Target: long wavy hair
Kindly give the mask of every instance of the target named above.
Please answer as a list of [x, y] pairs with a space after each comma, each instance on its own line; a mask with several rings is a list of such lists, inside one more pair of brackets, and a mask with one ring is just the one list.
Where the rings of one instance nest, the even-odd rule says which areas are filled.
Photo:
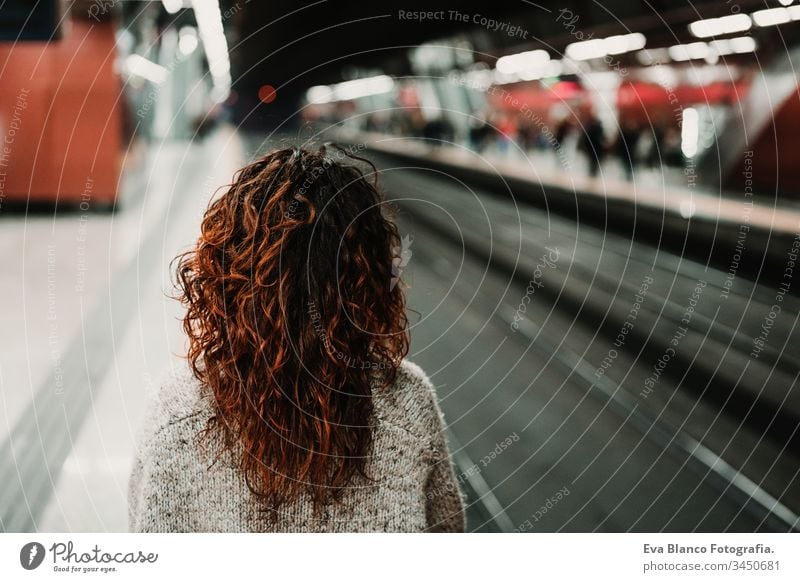
[[189, 339], [188, 358], [194, 375], [212, 391], [216, 408], [203, 434], [221, 433], [224, 446], [236, 454], [248, 488], [274, 508], [308, 494], [316, 509], [339, 498], [357, 476], [366, 477], [365, 468], [372, 442], [373, 391], [385, 389], [394, 381], [399, 364], [409, 350], [403, 286], [397, 284], [398, 232], [373, 179], [369, 181], [357, 164], [367, 163], [374, 177], [378, 174], [369, 162], [338, 147], [322, 147], [316, 152], [295, 148], [275, 150], [240, 170], [222, 195], [211, 201], [202, 221], [200, 237], [193, 249], [176, 258], [178, 297], [187, 309], [182, 324]]

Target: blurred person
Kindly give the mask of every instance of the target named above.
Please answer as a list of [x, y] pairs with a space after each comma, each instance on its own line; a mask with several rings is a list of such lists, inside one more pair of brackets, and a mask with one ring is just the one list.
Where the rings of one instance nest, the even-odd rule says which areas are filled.
[[385, 112], [373, 112], [366, 116], [366, 130], [370, 132], [379, 133], [389, 133], [389, 118]]
[[641, 133], [637, 125], [630, 119], [623, 120], [614, 145], [617, 157], [619, 158], [626, 179], [631, 180], [633, 177], [633, 170], [638, 160], [638, 144]]
[[539, 134], [540, 132], [533, 122], [529, 121], [525, 121], [519, 125], [519, 145], [523, 151], [529, 151], [534, 149], [537, 145]]
[[409, 134], [415, 137], [424, 137], [425, 130], [427, 123], [427, 121], [422, 113], [421, 109], [414, 109], [411, 113], [409, 121], [410, 121], [409, 125], [411, 133]]
[[572, 128], [572, 124], [568, 118], [564, 118], [557, 124], [555, 134], [554, 134], [557, 146], [558, 147], [564, 147], [565, 142]]
[[182, 325], [189, 339], [188, 364], [172, 374], [149, 404], [129, 486], [130, 528], [135, 531], [170, 532], [281, 532], [464, 531], [464, 508], [443, 432], [443, 420], [432, 384], [420, 368], [407, 360], [408, 334], [404, 293], [393, 266], [403, 255], [396, 225], [382, 212], [383, 199], [373, 183], [350, 161], [367, 162], [337, 149], [322, 147], [315, 152], [290, 147], [272, 152], [240, 170], [224, 194], [212, 201], [204, 216], [197, 245], [176, 259], [178, 296], [187, 309]]
[[378, 118], [376, 113], [369, 113], [365, 118], [365, 130], [369, 132], [380, 132], [380, 122]]
[[684, 157], [681, 146], [681, 133], [676, 127], [670, 127], [665, 131], [662, 143], [662, 160], [664, 165], [676, 167], [681, 167], [684, 162]]
[[389, 128], [389, 134], [397, 136], [408, 136], [413, 135], [413, 127], [411, 117], [406, 108], [397, 108], [392, 111], [390, 115]]
[[646, 155], [647, 164], [653, 168], [659, 168], [662, 164], [664, 141], [668, 125], [663, 119], [659, 119], [652, 127], [649, 137], [649, 149]]
[[470, 146], [474, 151], [483, 152], [486, 148], [494, 132], [494, 128], [488, 123], [485, 115], [479, 115], [471, 121], [469, 131], [469, 138]]
[[517, 143], [518, 137], [518, 123], [514, 116], [507, 114], [503, 114], [499, 119], [496, 125], [497, 129], [498, 147], [500, 152], [504, 154], [508, 152], [512, 144]]
[[605, 156], [605, 136], [602, 124], [597, 116], [589, 110], [586, 114], [583, 124], [580, 146], [588, 158], [588, 174], [593, 177], [597, 175], [601, 163]]
[[427, 121], [424, 126], [423, 131], [423, 136], [426, 140], [430, 141], [431, 145], [438, 146], [453, 142], [455, 135], [455, 129], [447, 118], [443, 114]]

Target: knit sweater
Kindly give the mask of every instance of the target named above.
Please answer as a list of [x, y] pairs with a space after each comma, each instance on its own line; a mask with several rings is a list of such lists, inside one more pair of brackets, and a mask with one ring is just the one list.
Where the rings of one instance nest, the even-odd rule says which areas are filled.
[[187, 369], [172, 373], [149, 403], [129, 484], [129, 522], [131, 531], [144, 532], [411, 532], [428, 531], [461, 532], [465, 526], [463, 499], [455, 477], [443, 431], [444, 423], [431, 382], [419, 367], [403, 361], [393, 386], [374, 394], [373, 443], [364, 469], [369, 480], [354, 481], [339, 500], [315, 513], [307, 493], [272, 510], [249, 490], [239, 468], [236, 454], [222, 446], [219, 437], [215, 448], [197, 438], [213, 413], [213, 396]]

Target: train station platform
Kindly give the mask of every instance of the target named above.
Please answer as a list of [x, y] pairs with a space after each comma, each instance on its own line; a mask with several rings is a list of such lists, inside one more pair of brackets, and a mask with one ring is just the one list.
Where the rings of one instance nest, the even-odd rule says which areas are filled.
[[425, 168], [461, 179], [470, 184], [478, 184], [515, 203], [534, 205], [545, 212], [566, 216], [580, 223], [614, 231], [651, 245], [669, 249], [676, 254], [736, 275], [750, 273], [762, 279], [772, 278], [774, 283], [780, 282], [787, 259], [800, 235], [800, 204], [754, 189], [745, 174], [749, 168], [743, 167], [741, 191], [716, 191], [703, 187], [692, 175], [674, 168], [634, 170], [634, 180], [627, 179], [615, 160], [601, 165], [597, 176], [590, 176], [582, 155], [560, 153], [524, 152], [511, 146], [505, 151], [477, 152], [463, 145], [359, 131], [333, 126], [319, 130], [322, 137], [363, 145], [374, 155], [385, 156], [397, 164]]
[[725, 225], [749, 224], [752, 229], [782, 235], [800, 233], [800, 204], [775, 197], [769, 193], [748, 190], [743, 175], [741, 191], [718, 192], [701, 186], [692, 173], [673, 168], [661, 168], [657, 171], [636, 168], [633, 173], [644, 177], [640, 180], [631, 180], [619, 175], [615, 161], [601, 166], [597, 176], [591, 176], [580, 158], [568, 160], [566, 155], [546, 155], [540, 151], [525, 151], [509, 145], [504, 155], [498, 152], [479, 153], [463, 145], [451, 143], [437, 143], [416, 138], [340, 129], [333, 133], [348, 142], [367, 144], [370, 149], [450, 170], [487, 173], [511, 180], [523, 181], [533, 186], [580, 196], [600, 197], [608, 205], [622, 204], [656, 211], [669, 218], [700, 221]]
[[[787, 315], [776, 322], [761, 361], [770, 364], [744, 371], [734, 405], [726, 404], [724, 390], [739, 355], [749, 347], [775, 289], [735, 279], [728, 308], [717, 309], [727, 275], [659, 249], [542, 210], [533, 204], [513, 204], [457, 153], [373, 136], [353, 135], [352, 140], [370, 139], [368, 156], [376, 161], [387, 193], [399, 206], [400, 231], [412, 239], [412, 257], [405, 270], [412, 323], [411, 359], [427, 370], [439, 392], [462, 488], [468, 493], [470, 531], [783, 531], [797, 527], [797, 458], [785, 429], [791, 417], [777, 418], [770, 429], [768, 413], [786, 403], [787, 414], [800, 414], [797, 402], [788, 396], [800, 370], [788, 347], [796, 338], [796, 298], [786, 297]], [[5, 413], [0, 420], [0, 475], [4, 479], [2, 528], [7, 531], [123, 531], [126, 527], [126, 484], [145, 398], [172, 367], [183, 365], [179, 305], [171, 298], [170, 260], [192, 243], [208, 200], [248, 158], [283, 141], [283, 136], [245, 135], [226, 127], [201, 142], [173, 141], [152, 144], [125, 174], [119, 210], [111, 214], [67, 210], [30, 216], [2, 213], [0, 235], [8, 251], [0, 260], [7, 276], [2, 317], [8, 331], [0, 341], [0, 374]], [[640, 395], [679, 323], [699, 279], [704, 279], [703, 296], [676, 356], [646, 398]], [[614, 338], [637, 303], [638, 322], [625, 348], [614, 349]], [[487, 161], [495, 169], [529, 182], [532, 174]], [[706, 378], [712, 362], [724, 363], [725, 380]], [[755, 395], [749, 390], [767, 377], [770, 389]], [[602, 375], [597, 372], [612, 350], [618, 352]], [[537, 182], [549, 201], [557, 187]], [[463, 173], [440, 171], [445, 164], [462, 167]], [[729, 360], [703, 358], [722, 351]]]

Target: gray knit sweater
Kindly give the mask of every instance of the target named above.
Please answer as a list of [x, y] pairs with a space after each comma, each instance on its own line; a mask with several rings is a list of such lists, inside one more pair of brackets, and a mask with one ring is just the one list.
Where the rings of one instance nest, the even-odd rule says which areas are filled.
[[373, 532], [464, 531], [464, 507], [443, 434], [443, 420], [431, 382], [419, 367], [404, 361], [393, 387], [374, 397], [375, 425], [371, 455], [365, 468], [372, 482], [353, 482], [339, 502], [314, 515], [310, 501], [305, 496], [272, 512], [249, 491], [237, 466], [237, 460], [232, 452], [197, 444], [197, 438], [212, 413], [211, 395], [187, 370], [172, 374], [149, 404], [129, 485], [129, 517], [131, 531], [158, 532]]

